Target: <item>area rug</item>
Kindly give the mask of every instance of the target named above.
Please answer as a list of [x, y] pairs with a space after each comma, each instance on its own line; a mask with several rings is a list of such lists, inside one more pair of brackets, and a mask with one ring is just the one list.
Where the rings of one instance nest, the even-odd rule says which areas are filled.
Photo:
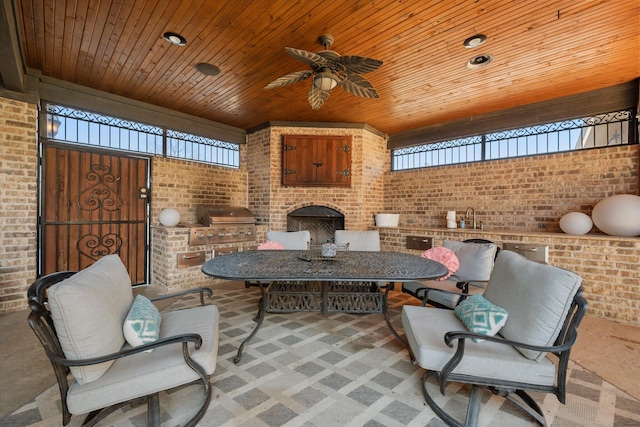
[[[424, 402], [420, 387], [421, 369], [410, 364], [406, 349], [390, 334], [381, 314], [356, 315], [308, 313], [268, 314], [256, 336], [245, 348], [243, 358], [237, 366], [232, 362], [239, 345], [252, 330], [260, 291], [239, 284], [212, 286], [215, 295], [210, 301], [220, 308], [220, 346], [217, 370], [211, 378], [214, 396], [200, 426], [342, 426], [399, 426], [445, 426]], [[640, 426], [640, 402], [573, 362], [569, 374], [567, 403], [563, 405], [551, 394], [532, 394], [543, 408], [549, 426]], [[61, 426], [60, 401], [57, 386], [53, 386], [0, 422], [1, 426]], [[195, 412], [202, 401], [202, 387], [190, 384], [160, 395], [162, 426], [179, 426]], [[501, 398], [484, 392], [479, 426], [536, 426], [532, 419]], [[99, 424], [105, 426], [144, 426], [146, 422], [146, 404], [128, 405]], [[449, 411], [463, 419], [470, 388], [451, 383], [439, 402]], [[400, 332], [400, 311], [403, 304], [416, 304], [417, 300], [393, 291], [390, 300], [391, 319]], [[169, 306], [169, 311], [198, 304], [197, 297], [185, 297]], [[83, 417], [74, 416], [70, 426], [80, 426]]]

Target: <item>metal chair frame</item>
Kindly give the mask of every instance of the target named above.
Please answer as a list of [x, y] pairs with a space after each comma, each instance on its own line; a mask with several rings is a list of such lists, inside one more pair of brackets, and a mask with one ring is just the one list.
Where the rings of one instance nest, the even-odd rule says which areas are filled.
[[[65, 427], [70, 421], [72, 416], [67, 405], [67, 395], [70, 386], [68, 379], [71, 367], [92, 365], [121, 358], [167, 345], [181, 344], [185, 363], [199, 376], [204, 388], [204, 403], [195, 415], [184, 426], [195, 426], [204, 415], [210, 402], [212, 392], [208, 377], [204, 369], [190, 357], [187, 343], [194, 343], [196, 351], [202, 344], [202, 337], [197, 334], [184, 334], [165, 338], [158, 341], [95, 358], [71, 360], [66, 358], [60, 344], [48, 306], [47, 297], [47, 288], [71, 276], [77, 272], [70, 271], [52, 273], [39, 278], [28, 288], [28, 300], [31, 311], [28, 318], [28, 323], [40, 341], [51, 363], [56, 376], [61, 398], [63, 423]], [[145, 398], [143, 397], [128, 401], [117, 402], [108, 407], [91, 412], [85, 417], [82, 426], [93, 426], [114, 411], [127, 404]], [[158, 392], [146, 396], [148, 407], [148, 426], [160, 426], [160, 413]], [[150, 300], [154, 301], [177, 297], [192, 293], [200, 293], [200, 303], [204, 306], [204, 293], [211, 297], [212, 291], [208, 288], [197, 288], [177, 293], [158, 297]]]
[[[413, 296], [422, 301], [421, 306], [426, 306], [427, 304], [434, 307], [448, 309], [453, 309], [451, 307], [444, 305], [432, 300], [429, 300], [428, 295], [430, 291], [435, 291], [447, 293], [452, 293], [441, 289], [424, 286], [419, 288], [414, 292], [408, 290], [402, 285], [402, 292]], [[456, 283], [456, 287], [460, 290], [460, 297], [458, 304], [464, 300], [469, 295], [469, 286], [473, 286], [471, 282], [480, 282], [478, 281], [461, 281]], [[473, 239], [468, 239], [463, 241], [463, 243], [488, 243], [495, 244], [495, 242], [484, 239], [475, 238]], [[494, 260], [497, 256], [501, 249], [497, 244], [497, 248]]]
[[[469, 427], [477, 425], [483, 389], [487, 389], [494, 394], [504, 397], [525, 412], [533, 417], [541, 426], [547, 426], [543, 411], [527, 391], [553, 393], [562, 404], [566, 403], [566, 386], [567, 374], [570, 352], [577, 339], [577, 329], [585, 314], [588, 305], [582, 294], [583, 290], [581, 286], [573, 300], [558, 337], [553, 346], [547, 347], [530, 345], [525, 343], [507, 340], [499, 336], [489, 336], [463, 331], [455, 331], [447, 332], [444, 337], [446, 343], [450, 348], [456, 346], [456, 351], [440, 372], [426, 371], [422, 378], [422, 389], [426, 402], [435, 413], [449, 426], [462, 427]], [[464, 356], [466, 339], [479, 338], [485, 340], [515, 347], [550, 353], [557, 357], [556, 380], [554, 386], [546, 386], [467, 375], [453, 373], [454, 368], [462, 361]], [[472, 389], [467, 410], [466, 418], [464, 424], [454, 418], [443, 409], [429, 393], [426, 383], [430, 376], [434, 376], [439, 385], [440, 392], [444, 395], [447, 382], [454, 382], [470, 384]]]

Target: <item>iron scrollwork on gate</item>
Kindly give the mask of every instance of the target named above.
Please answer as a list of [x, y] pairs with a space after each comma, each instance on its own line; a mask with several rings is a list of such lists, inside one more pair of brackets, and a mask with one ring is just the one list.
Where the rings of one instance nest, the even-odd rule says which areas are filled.
[[[111, 212], [119, 211], [124, 204], [123, 199], [112, 186], [121, 178], [114, 176], [109, 165], [93, 164], [85, 177], [86, 182], [92, 183], [90, 186], [79, 193], [76, 199], [76, 205], [80, 210], [91, 211], [103, 210]], [[110, 233], [102, 235], [94, 233], [88, 233], [79, 237], [76, 243], [77, 250], [82, 254], [92, 259], [96, 260], [106, 255], [111, 254], [118, 253], [122, 247], [123, 241], [122, 237], [117, 233]], [[103, 218], [99, 219], [98, 224], [105, 224]], [[91, 221], [86, 223], [93, 226], [96, 221]]]
[[92, 234], [86, 234], [77, 240], [76, 247], [80, 253], [92, 259], [97, 260], [106, 255], [119, 253], [123, 243], [122, 238], [117, 234], [111, 233], [103, 236]]
[[95, 164], [91, 166], [91, 171], [87, 173], [85, 177], [87, 181], [95, 183], [84, 190], [77, 196], [76, 203], [80, 209], [91, 211], [99, 209], [104, 209], [110, 211], [115, 211], [120, 209], [123, 203], [122, 197], [106, 184], [111, 184], [119, 180], [111, 172], [111, 167], [104, 165]]

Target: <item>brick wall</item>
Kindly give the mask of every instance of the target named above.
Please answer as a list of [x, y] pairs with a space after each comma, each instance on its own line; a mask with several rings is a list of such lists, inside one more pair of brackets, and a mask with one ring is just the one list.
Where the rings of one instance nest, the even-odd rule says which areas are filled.
[[561, 233], [539, 232], [500, 232], [488, 230], [449, 230], [443, 227], [435, 228], [403, 226], [396, 229], [379, 228], [382, 249], [418, 254], [422, 251], [406, 249], [406, 236], [433, 237], [434, 246], [442, 244], [443, 240], [453, 240], [460, 241], [471, 238], [484, 238], [495, 242], [500, 245], [504, 243], [514, 243], [547, 245], [549, 249], [549, 264], [569, 269], [583, 278], [584, 295], [589, 304], [588, 315], [636, 325], [640, 325], [640, 238], [634, 238], [597, 235], [574, 236]]
[[[551, 263], [574, 270], [584, 278], [586, 293], [591, 305], [591, 315], [640, 325], [639, 238], [614, 238], [595, 233], [582, 237], [568, 236], [561, 233], [538, 233], [542, 231], [558, 231], [558, 221], [563, 214], [572, 211], [590, 212], [595, 203], [607, 196], [619, 193], [638, 194], [639, 145], [564, 154], [504, 160], [391, 173], [385, 139], [365, 129], [272, 127], [252, 133], [240, 153], [242, 166], [239, 170], [159, 157], [152, 159], [152, 225], [158, 225], [157, 215], [164, 207], [175, 207], [181, 212], [183, 224], [195, 222], [195, 207], [199, 204], [226, 204], [249, 207], [259, 220], [259, 241], [267, 229], [286, 230], [286, 213], [303, 206], [324, 205], [342, 212], [346, 219], [345, 228], [364, 230], [374, 225], [373, 215], [381, 211], [400, 213], [400, 227], [394, 236], [383, 231], [383, 244], [402, 251], [405, 237], [397, 233], [421, 233], [428, 227], [440, 227], [439, 232], [462, 240], [467, 232], [444, 230], [446, 210], [455, 210], [460, 213], [473, 206], [486, 228], [484, 237], [498, 241], [549, 242]], [[26, 290], [36, 276], [37, 148], [37, 106], [0, 98], [0, 258], [0, 313], [26, 308]], [[281, 134], [351, 135], [353, 139], [352, 168], [352, 187], [348, 189], [281, 187]], [[202, 278], [199, 267], [191, 267], [179, 272], [170, 271], [166, 266], [175, 266], [175, 256], [156, 252], [161, 245], [182, 251], [187, 241], [186, 229], [157, 234], [152, 240], [152, 267], [163, 280], [175, 276], [179, 282], [189, 282], [194, 277]], [[165, 267], [154, 265], [155, 259], [164, 260]]]
[[527, 231], [559, 231], [559, 220], [565, 214], [572, 211], [580, 211], [590, 215], [593, 207], [598, 201], [615, 194], [638, 194], [638, 178], [640, 145], [632, 145], [567, 153], [446, 166], [399, 172], [387, 172], [385, 184], [385, 207], [390, 211], [401, 214], [400, 223], [419, 226], [446, 226], [445, 215], [448, 210], [458, 211], [458, 219], [470, 206], [475, 209], [478, 220], [482, 220], [486, 228]]
[[[374, 214], [379, 213], [384, 203], [384, 171], [389, 170], [390, 161], [384, 138], [366, 129], [275, 126], [249, 134], [247, 146], [248, 158], [247, 164], [252, 173], [248, 176], [249, 198], [249, 208], [257, 215], [259, 223], [266, 224], [270, 230], [287, 230], [287, 214], [301, 207], [315, 205], [326, 206], [341, 212], [345, 217], [345, 228], [355, 230], [363, 230], [374, 224]], [[281, 185], [282, 157], [282, 138], [284, 134], [311, 135], [352, 135], [352, 175], [350, 188], [296, 187], [286, 187]]]
[[[201, 266], [177, 268], [177, 257], [186, 252], [203, 251], [207, 260], [211, 258], [213, 245], [189, 246], [189, 229], [182, 227], [164, 227], [159, 225], [158, 215], [163, 208], [172, 207], [181, 212], [181, 224], [193, 224], [197, 222], [196, 213], [197, 205], [227, 205], [247, 207], [247, 185], [246, 146], [240, 145], [240, 168], [236, 169], [195, 162], [155, 157], [152, 163], [152, 190], [151, 271], [150, 283], [160, 287], [163, 292], [170, 293], [195, 287], [210, 286], [213, 280], [201, 273]], [[216, 245], [215, 248], [234, 247], [239, 245]]]
[[[585, 236], [568, 236], [559, 229], [559, 219], [570, 211], [580, 211], [590, 215], [596, 202], [615, 194], [638, 194], [638, 172], [640, 168], [640, 145], [634, 145], [568, 153], [447, 166], [400, 172], [387, 172], [385, 183], [385, 208], [400, 214], [400, 227], [397, 231], [381, 229], [384, 249], [413, 252], [405, 249], [406, 235], [432, 236], [436, 245], [444, 239], [461, 240], [474, 237], [482, 237], [499, 243], [510, 242], [549, 244], [549, 263], [574, 271], [582, 277], [586, 297], [590, 304], [589, 315], [640, 325], [640, 238], [622, 238], [605, 235], [595, 228]], [[468, 207], [474, 207], [478, 221], [483, 220], [485, 231], [446, 230], [446, 211], [456, 210], [460, 219]]]
[[244, 163], [246, 156], [246, 145], [241, 145], [240, 154], [241, 168], [237, 169], [175, 159], [169, 159], [161, 157], [153, 157], [151, 171], [152, 192], [151, 196], [152, 220], [153, 225], [159, 225], [158, 215], [162, 209], [170, 207], [177, 209], [181, 215], [181, 223], [193, 224], [197, 222], [196, 213], [197, 206], [201, 204], [247, 206], [247, 169]]
[[36, 230], [37, 194], [36, 182], [37, 160], [37, 109], [35, 105], [0, 97], [0, 280], [0, 313], [19, 310], [26, 308], [26, 290], [36, 277]]

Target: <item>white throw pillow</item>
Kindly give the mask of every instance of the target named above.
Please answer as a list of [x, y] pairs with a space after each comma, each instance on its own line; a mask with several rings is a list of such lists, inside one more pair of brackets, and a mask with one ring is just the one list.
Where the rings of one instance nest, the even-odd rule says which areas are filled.
[[157, 341], [160, 333], [161, 316], [158, 309], [149, 299], [142, 295], [137, 295], [127, 315], [123, 325], [123, 333], [126, 340], [132, 347], [136, 347], [145, 344]]
[[[97, 357], [119, 351], [124, 344], [125, 340], [122, 330], [122, 325], [133, 300], [130, 277], [118, 255], [109, 255], [100, 259], [90, 266], [67, 279], [50, 287], [47, 294], [53, 322], [63, 351], [66, 357], [73, 360]], [[80, 385], [96, 380], [109, 369], [113, 361], [95, 365], [71, 368], [71, 372]]]

